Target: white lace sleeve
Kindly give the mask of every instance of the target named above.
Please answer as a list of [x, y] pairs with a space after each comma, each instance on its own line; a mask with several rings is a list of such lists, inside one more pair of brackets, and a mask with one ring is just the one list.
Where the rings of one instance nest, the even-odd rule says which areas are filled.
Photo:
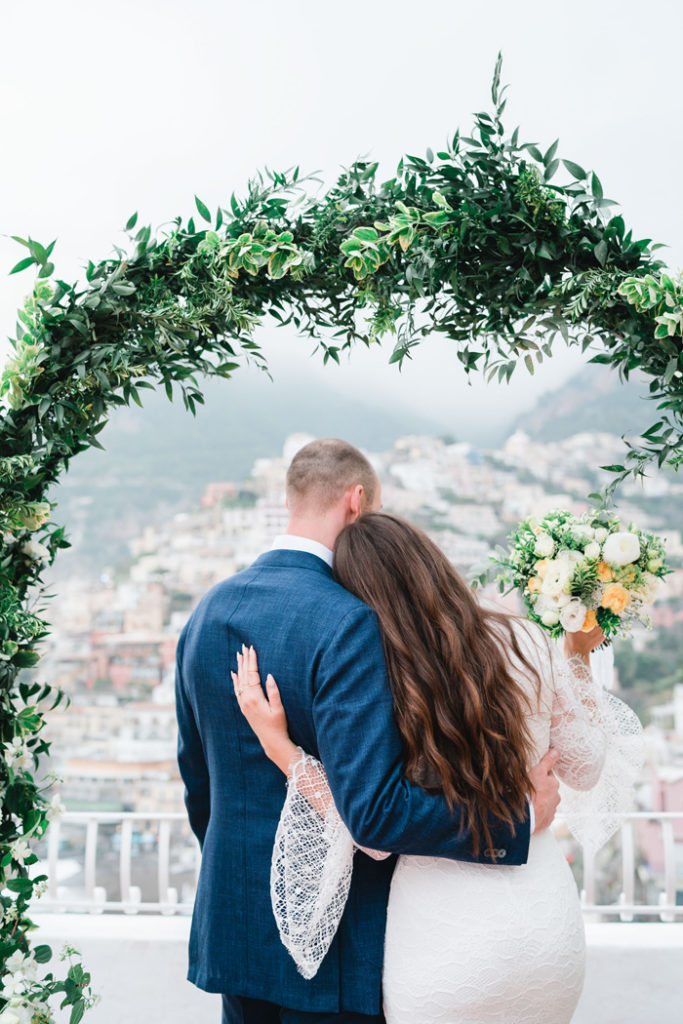
[[624, 703], [597, 683], [591, 670], [576, 656], [566, 661], [556, 658], [553, 663], [554, 689], [550, 743], [561, 754], [555, 770], [562, 784], [560, 812], [572, 833], [584, 847], [594, 851], [600, 848], [619, 827], [622, 815], [630, 810], [633, 803], [634, 785], [643, 762], [642, 726], [634, 712]]
[[[322, 763], [302, 751], [298, 759], [292, 764], [285, 802], [276, 833], [271, 868], [271, 901], [281, 940], [296, 963], [298, 971], [308, 980], [314, 976], [327, 952], [341, 920], [350, 887], [355, 844], [336, 809]], [[384, 859], [388, 854], [361, 849], [376, 859]]]

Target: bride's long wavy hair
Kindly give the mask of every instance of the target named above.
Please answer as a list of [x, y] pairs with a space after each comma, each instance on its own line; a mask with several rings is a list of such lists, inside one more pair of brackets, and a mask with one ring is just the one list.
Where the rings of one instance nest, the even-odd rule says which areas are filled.
[[481, 607], [468, 585], [424, 532], [397, 516], [373, 512], [342, 529], [334, 549], [334, 571], [338, 581], [376, 611], [379, 619], [397, 723], [404, 743], [407, 778], [426, 789], [442, 791], [451, 809], [457, 804], [463, 808], [463, 826], [471, 831], [474, 854], [478, 856], [482, 840], [491, 848], [491, 816], [512, 826], [525, 817], [527, 796], [533, 791], [527, 768], [532, 744], [526, 714], [533, 710], [527, 691], [514, 679], [510, 657], [514, 653], [540, 694], [540, 676], [521, 649], [514, 630], [515, 617]]

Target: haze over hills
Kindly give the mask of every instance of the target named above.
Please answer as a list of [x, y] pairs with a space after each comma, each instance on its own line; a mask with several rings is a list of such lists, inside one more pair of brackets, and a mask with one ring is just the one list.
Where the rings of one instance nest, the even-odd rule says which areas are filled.
[[560, 440], [581, 432], [602, 432], [630, 436], [639, 434], [659, 419], [656, 403], [647, 400], [647, 385], [643, 377], [632, 375], [628, 382], [621, 383], [617, 373], [604, 365], [594, 364], [587, 367], [571, 377], [558, 389], [541, 395], [533, 408], [519, 415], [514, 422], [512, 429], [521, 429], [534, 439], [549, 441]]
[[106, 450], [89, 449], [78, 456], [49, 497], [60, 505], [54, 512], [55, 521], [66, 524], [74, 549], [61, 555], [54, 569], [59, 575], [78, 562], [79, 569], [90, 562], [96, 569], [128, 555], [127, 540], [141, 532], [145, 524], [195, 506], [209, 481], [245, 479], [256, 459], [280, 452], [287, 436], [298, 431], [318, 436], [342, 436], [362, 448], [376, 451], [391, 447], [398, 436], [414, 433], [443, 434], [443, 424], [409, 410], [393, 409], [345, 399], [316, 381], [278, 379], [274, 384], [264, 374], [246, 375], [230, 381], [211, 379], [201, 385], [206, 401], [194, 417], [185, 410], [179, 394], [171, 404], [163, 392], [143, 391], [144, 409], [134, 406], [117, 410], [99, 438]]
[[316, 379], [280, 374], [274, 383], [263, 374], [245, 373], [230, 381], [208, 380], [203, 385], [206, 402], [192, 418], [178, 397], [170, 404], [163, 393], [144, 391], [145, 409], [134, 407], [117, 410], [100, 437], [107, 451], [91, 449], [78, 456], [50, 496], [60, 504], [53, 517], [66, 525], [74, 547], [60, 556], [55, 567], [56, 574], [99, 570], [128, 556], [128, 540], [140, 533], [146, 523], [158, 521], [195, 506], [209, 481], [238, 480], [248, 477], [255, 460], [279, 452], [287, 435], [299, 431], [318, 436], [342, 436], [361, 447], [378, 452], [391, 447], [398, 437], [413, 433], [435, 435], [451, 434], [480, 448], [498, 446], [515, 429], [522, 429], [535, 439], [554, 440], [582, 431], [599, 430], [618, 434], [640, 432], [656, 419], [656, 406], [641, 399], [643, 383], [633, 381], [621, 386], [616, 374], [601, 366], [590, 366], [569, 380], [558, 390], [541, 395], [535, 407], [501, 429], [492, 446], [490, 424], [429, 417], [409, 409], [349, 400]]

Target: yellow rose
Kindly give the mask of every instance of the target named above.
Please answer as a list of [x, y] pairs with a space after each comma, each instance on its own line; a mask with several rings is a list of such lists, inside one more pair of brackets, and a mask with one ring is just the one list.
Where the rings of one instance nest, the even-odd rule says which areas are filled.
[[589, 632], [597, 626], [597, 617], [595, 611], [588, 609], [581, 630], [583, 632]]
[[549, 559], [543, 558], [537, 562], [536, 567], [536, 572], [538, 577], [543, 578], [548, 571], [550, 563]]
[[610, 582], [613, 578], [611, 569], [604, 561], [600, 561], [597, 566], [597, 575], [601, 582]]
[[616, 583], [611, 583], [605, 590], [601, 602], [601, 606], [610, 610], [616, 614], [620, 614], [631, 601], [631, 596], [627, 590], [620, 584]]
[[539, 591], [541, 587], [541, 580], [537, 577], [532, 577], [528, 582], [527, 587], [528, 591], [533, 593]]

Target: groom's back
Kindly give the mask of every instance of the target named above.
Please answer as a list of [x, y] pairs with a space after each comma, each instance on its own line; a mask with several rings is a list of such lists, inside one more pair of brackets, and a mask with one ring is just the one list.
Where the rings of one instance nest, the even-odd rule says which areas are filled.
[[251, 568], [212, 589], [198, 605], [181, 636], [178, 652], [178, 714], [180, 729], [179, 758], [187, 790], [187, 807], [194, 830], [203, 840], [203, 857], [190, 943], [190, 979], [206, 990], [255, 997], [303, 1010], [375, 1012], [379, 993], [385, 908], [392, 865], [358, 855], [347, 910], [334, 943], [313, 982], [303, 980], [279, 940], [270, 902], [269, 877], [274, 834], [285, 797], [285, 777], [268, 761], [237, 705], [229, 672], [236, 667], [235, 653], [244, 643], [257, 649], [262, 676], [271, 671], [279, 685], [293, 740], [315, 756], [319, 753], [312, 712], [318, 665], [340, 621], [361, 603], [335, 582], [327, 565], [313, 554], [279, 549], [262, 556]]

